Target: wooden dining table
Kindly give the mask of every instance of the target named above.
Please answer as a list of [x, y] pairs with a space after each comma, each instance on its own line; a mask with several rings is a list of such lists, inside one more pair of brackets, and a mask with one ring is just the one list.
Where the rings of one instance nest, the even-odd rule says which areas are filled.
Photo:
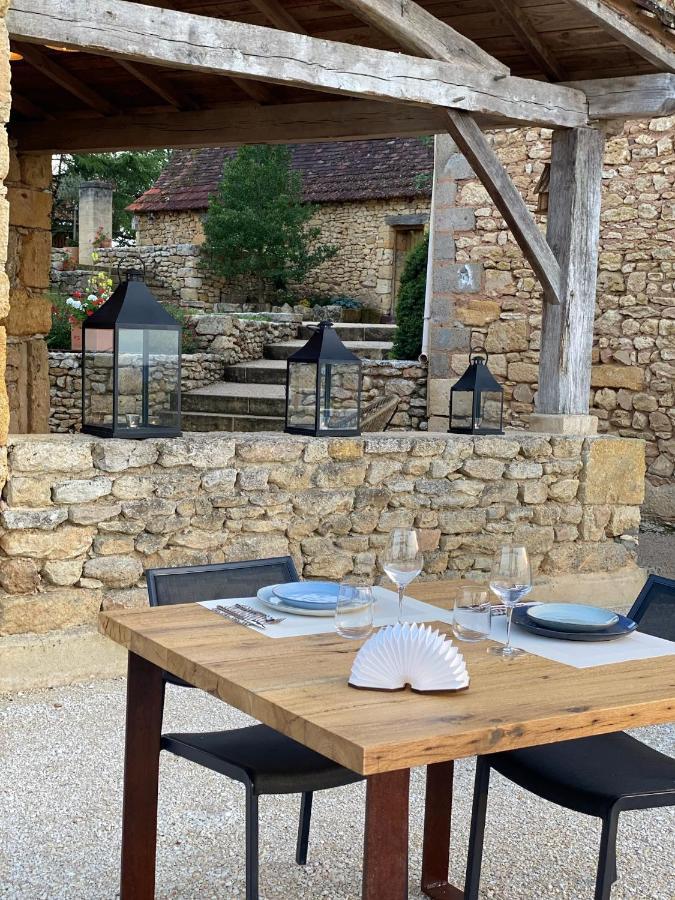
[[[462, 645], [471, 680], [468, 690], [456, 693], [427, 694], [357, 690], [347, 685], [352, 661], [362, 642], [343, 639], [332, 633], [278, 639], [234, 623], [197, 604], [108, 611], [100, 613], [100, 631], [129, 650], [128, 669], [121, 876], [121, 900], [150, 900], [154, 895], [159, 761], [164, 669], [367, 778], [362, 900], [404, 900], [408, 895], [408, 825], [410, 768], [426, 766], [426, 790], [421, 887], [433, 900], [458, 900], [464, 893], [448, 882], [453, 769], [455, 759], [675, 720], [675, 656], [577, 669], [530, 654], [508, 662], [486, 653], [486, 642]], [[421, 582], [408, 588], [409, 595], [443, 608], [451, 607], [455, 588], [445, 582]], [[449, 631], [447, 623], [437, 623], [440, 630]]]

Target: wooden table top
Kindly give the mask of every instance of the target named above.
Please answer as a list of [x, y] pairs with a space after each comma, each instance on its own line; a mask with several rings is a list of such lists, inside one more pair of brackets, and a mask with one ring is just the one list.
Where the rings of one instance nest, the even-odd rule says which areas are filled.
[[[367, 775], [469, 756], [675, 720], [675, 656], [577, 670], [530, 654], [510, 662], [486, 654], [486, 642], [461, 645], [471, 677], [470, 689], [456, 694], [420, 695], [407, 690], [392, 693], [352, 689], [347, 682], [353, 658], [362, 642], [345, 640], [331, 633], [275, 640], [231, 622], [195, 603], [160, 608], [119, 610], [100, 613], [99, 630], [131, 651], [359, 773]], [[451, 606], [454, 587], [446, 582], [412, 584], [408, 594], [441, 607]]]

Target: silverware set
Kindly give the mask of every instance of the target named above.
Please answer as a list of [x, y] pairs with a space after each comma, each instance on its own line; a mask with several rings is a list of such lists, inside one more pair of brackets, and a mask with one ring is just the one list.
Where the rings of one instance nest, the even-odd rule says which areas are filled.
[[255, 609], [244, 604], [236, 603], [231, 606], [218, 605], [215, 609], [220, 614], [228, 618], [237, 623], [256, 628], [260, 630], [265, 630], [266, 626], [272, 624], [277, 624], [285, 620], [283, 617], [275, 617]]

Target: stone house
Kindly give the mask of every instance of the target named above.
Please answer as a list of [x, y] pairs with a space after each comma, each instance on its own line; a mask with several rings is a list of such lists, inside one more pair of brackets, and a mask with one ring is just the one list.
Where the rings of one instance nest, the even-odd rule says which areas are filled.
[[[320, 228], [322, 241], [338, 248], [337, 254], [313, 272], [305, 288], [313, 293], [338, 294], [353, 297], [390, 315], [393, 311], [406, 252], [421, 238], [429, 217], [433, 147], [431, 142], [413, 138], [382, 140], [318, 143], [291, 146], [292, 167], [302, 175], [304, 199], [318, 206], [312, 224]], [[202, 223], [210, 197], [216, 192], [225, 161], [235, 155], [233, 147], [175, 152], [155, 184], [128, 208], [135, 214], [138, 245], [149, 246], [199, 245], [204, 239]], [[226, 288], [219, 297], [221, 284], [210, 284], [211, 300], [230, 299]]]

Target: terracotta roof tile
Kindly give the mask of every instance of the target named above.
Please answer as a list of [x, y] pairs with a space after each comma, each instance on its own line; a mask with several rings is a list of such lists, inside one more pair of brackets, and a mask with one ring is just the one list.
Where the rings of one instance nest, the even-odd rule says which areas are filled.
[[[291, 145], [293, 167], [302, 173], [304, 196], [307, 201], [319, 203], [324, 202], [426, 196], [430, 195], [430, 179], [419, 180], [420, 174], [430, 174], [433, 167], [433, 149], [430, 143], [414, 138]], [[152, 187], [127, 208], [133, 212], [203, 209], [207, 207], [209, 198], [217, 189], [225, 159], [236, 154], [234, 147], [189, 151], [177, 151]]]

